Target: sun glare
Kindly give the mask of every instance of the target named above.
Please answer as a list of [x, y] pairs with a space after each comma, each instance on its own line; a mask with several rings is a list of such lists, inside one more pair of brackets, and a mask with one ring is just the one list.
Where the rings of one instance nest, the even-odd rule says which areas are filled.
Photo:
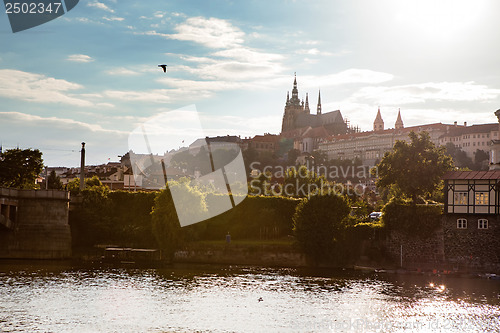
[[411, 0], [409, 1], [397, 1], [394, 8], [395, 18], [400, 27], [405, 27], [415, 34], [427, 39], [448, 39], [458, 35], [476, 24], [480, 23], [480, 17], [486, 6], [486, 0], [473, 1], [463, 0]]

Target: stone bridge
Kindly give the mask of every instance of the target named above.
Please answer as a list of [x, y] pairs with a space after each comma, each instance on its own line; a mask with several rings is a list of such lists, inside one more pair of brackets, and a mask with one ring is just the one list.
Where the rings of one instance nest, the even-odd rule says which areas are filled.
[[52, 259], [67, 258], [71, 256], [71, 238], [70, 227], [68, 223], [69, 209], [69, 192], [54, 190], [24, 190], [0, 188], [0, 258], [27, 258]]

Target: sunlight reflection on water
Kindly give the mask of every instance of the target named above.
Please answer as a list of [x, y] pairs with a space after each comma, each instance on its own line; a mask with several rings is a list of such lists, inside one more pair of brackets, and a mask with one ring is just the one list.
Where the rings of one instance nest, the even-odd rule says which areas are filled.
[[480, 279], [442, 278], [439, 282], [425, 276], [371, 275], [350, 272], [307, 272], [290, 269], [264, 269], [256, 267], [218, 267], [197, 265], [154, 270], [139, 270], [119, 268], [110, 268], [94, 270], [76, 269], [49, 269], [37, 267], [27, 271], [0, 265], [0, 332], [178, 332], [194, 331], [213, 332], [398, 332], [402, 331], [441, 332], [498, 332], [500, 325], [500, 282]]

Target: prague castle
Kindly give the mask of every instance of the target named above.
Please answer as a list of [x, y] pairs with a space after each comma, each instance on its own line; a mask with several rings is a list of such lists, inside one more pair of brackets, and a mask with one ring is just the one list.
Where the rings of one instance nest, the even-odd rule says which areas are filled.
[[297, 80], [295, 75], [293, 86], [291, 99], [288, 91], [283, 117], [281, 134], [288, 137], [300, 135], [304, 131], [309, 128], [319, 128], [323, 127], [329, 135], [345, 134], [347, 131], [347, 126], [339, 110], [323, 113], [322, 111], [320, 91], [318, 94], [318, 101], [316, 109], [316, 114], [311, 114], [309, 105], [308, 94], [306, 94], [305, 101], [299, 99], [298, 95]]

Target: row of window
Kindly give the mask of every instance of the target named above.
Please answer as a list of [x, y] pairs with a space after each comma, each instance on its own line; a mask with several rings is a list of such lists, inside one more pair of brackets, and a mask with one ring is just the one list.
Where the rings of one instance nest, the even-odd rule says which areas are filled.
[[[467, 219], [463, 218], [459, 218], [458, 220], [457, 218], [457, 229], [467, 229]], [[488, 220], [486, 219], [478, 219], [477, 229], [488, 229]]]
[[[489, 203], [489, 192], [475, 192], [475, 205], [488, 205]], [[455, 192], [454, 195], [454, 204], [457, 205], [467, 205], [468, 203], [468, 192]]]

